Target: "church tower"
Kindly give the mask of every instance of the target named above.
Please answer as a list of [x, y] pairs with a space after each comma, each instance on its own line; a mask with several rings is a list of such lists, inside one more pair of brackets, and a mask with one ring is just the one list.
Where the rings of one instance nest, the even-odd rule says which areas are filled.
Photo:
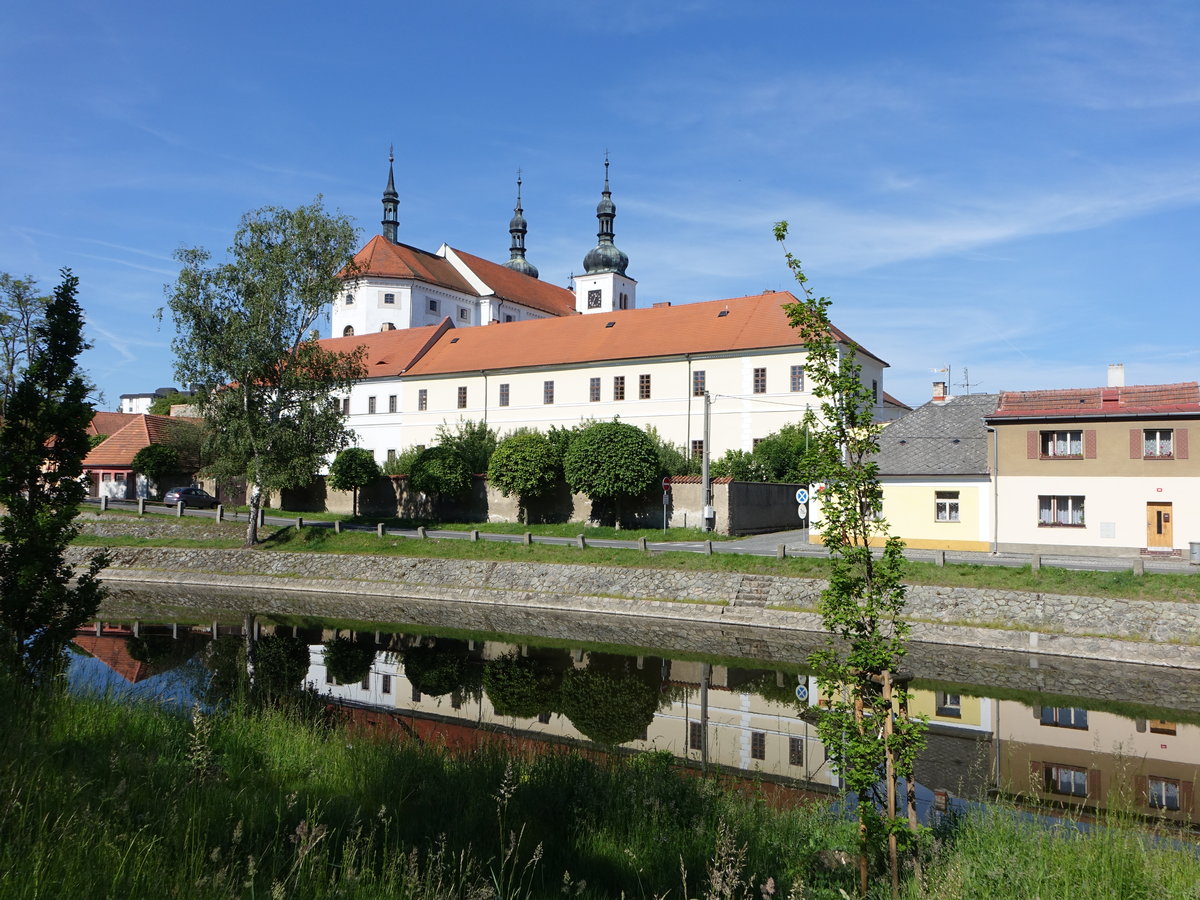
[[382, 199], [384, 211], [384, 216], [382, 222], [382, 233], [385, 238], [392, 243], [396, 243], [398, 239], [398, 194], [395, 188], [393, 168], [394, 154], [394, 147], [389, 147], [389, 172], [387, 184]]
[[520, 171], [518, 171], [516, 205], [514, 211], [514, 215], [510, 221], [509, 228], [511, 237], [510, 258], [504, 265], [505, 267], [537, 279], [539, 275], [537, 268], [525, 259], [525, 238], [527, 231], [527, 224], [521, 204], [521, 190], [522, 182]]
[[636, 281], [626, 275], [628, 256], [613, 244], [616, 208], [611, 198], [608, 173], [609, 161], [606, 152], [604, 186], [596, 214], [599, 222], [598, 243], [584, 258], [584, 274], [575, 277], [576, 310], [584, 314], [636, 308]]

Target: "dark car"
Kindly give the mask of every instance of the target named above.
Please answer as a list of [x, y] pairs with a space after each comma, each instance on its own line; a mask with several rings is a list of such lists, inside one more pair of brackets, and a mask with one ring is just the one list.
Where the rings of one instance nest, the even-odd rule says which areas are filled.
[[181, 501], [185, 507], [214, 508], [219, 505], [219, 501], [201, 488], [191, 487], [178, 487], [169, 489], [164, 496], [163, 503], [168, 506], [176, 506]]

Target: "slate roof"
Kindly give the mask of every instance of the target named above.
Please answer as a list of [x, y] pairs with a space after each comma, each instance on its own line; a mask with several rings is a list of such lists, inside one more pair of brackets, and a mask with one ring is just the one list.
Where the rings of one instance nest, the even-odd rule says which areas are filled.
[[999, 394], [972, 394], [954, 397], [943, 403], [928, 402], [889, 424], [880, 436], [879, 471], [880, 475], [985, 475], [989, 472], [988, 443], [984, 419], [995, 410]]
[[1157, 385], [1141, 385], [1095, 388], [1008, 392], [1001, 393], [998, 407], [991, 418], [1034, 418], [1113, 417], [1175, 413], [1200, 413], [1200, 385], [1194, 382]]
[[197, 419], [145, 414], [129, 415], [130, 420], [124, 427], [112, 434], [103, 442], [91, 450], [83, 461], [84, 468], [131, 467], [133, 459], [139, 450], [151, 444], [170, 443], [171, 430], [186, 426], [198, 426], [203, 420]]

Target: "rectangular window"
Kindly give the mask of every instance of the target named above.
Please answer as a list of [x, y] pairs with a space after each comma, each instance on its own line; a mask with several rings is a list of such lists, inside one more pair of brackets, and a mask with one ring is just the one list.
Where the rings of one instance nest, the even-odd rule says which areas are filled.
[[368, 414], [376, 414], [376, 396], [368, 396]]
[[590, 402], [599, 402], [601, 399], [601, 379], [598, 377], [591, 377], [589, 383], [589, 398]]
[[435, 314], [439, 312], [439, 301], [431, 298], [427, 300], [427, 308], [430, 313], [435, 313]]
[[1088, 792], [1087, 777], [1087, 770], [1075, 767], [1050, 765], [1045, 768], [1045, 791], [1071, 796], [1086, 797]]
[[385, 293], [383, 296], [383, 302], [390, 305], [395, 303], [395, 297], [394, 293]]
[[1144, 458], [1171, 458], [1173, 454], [1173, 429], [1145, 429], [1144, 434]]
[[348, 293], [345, 298], [345, 305], [354, 305], [354, 293]]
[[651, 395], [651, 374], [639, 374], [639, 399], [650, 399]]
[[543, 402], [548, 405], [554, 403], [554, 380], [545, 380], [543, 388]]
[[1086, 709], [1078, 708], [1065, 708], [1045, 706], [1041, 708], [1040, 721], [1042, 725], [1083, 730], [1088, 729], [1088, 718]]
[[459, 691], [454, 691], [451, 696], [451, 709], [458, 710], [462, 708], [462, 695]]
[[761, 760], [765, 760], [765, 733], [761, 732], [752, 732], [751, 737], [751, 758]]
[[766, 367], [762, 368], [754, 368], [753, 373], [753, 393], [760, 394], [766, 393], [767, 387], [767, 382]]
[[1043, 458], [1083, 458], [1083, 432], [1079, 430], [1071, 430], [1069, 431], [1044, 431], [1040, 433], [1040, 453]]
[[704, 451], [704, 442], [701, 438], [692, 440], [690, 449], [691, 453], [691, 458], [696, 459], [702, 459]]
[[499, 406], [504, 407], [509, 406], [510, 398], [510, 385], [507, 383], [503, 383], [499, 385]]
[[1148, 803], [1151, 808], [1173, 811], [1180, 810], [1180, 782], [1173, 779], [1150, 777], [1148, 781]]
[[879, 388], [877, 380], [872, 380], [871, 384], [872, 388], [873, 403], [878, 404], [880, 400], [880, 395]]
[[463, 307], [458, 307], [458, 321], [469, 322], [469, 313], [468, 309]]
[[797, 365], [793, 365], [790, 369], [790, 390], [793, 392], [799, 392], [804, 390], [804, 370], [803, 366]]
[[1048, 527], [1066, 526], [1075, 527], [1081, 527], [1085, 525], [1084, 514], [1084, 496], [1069, 496], [1043, 495], [1038, 498], [1039, 507], [1038, 512], [1038, 525]]
[[948, 717], [961, 718], [961, 699], [960, 694], [935, 691], [936, 715]]
[[419, 688], [414, 685], [413, 684], [411, 692], [411, 696], [412, 702], [420, 702], [422, 696]]
[[939, 522], [960, 522], [959, 507], [959, 491], [935, 491], [935, 519]]
[[389, 395], [388, 402], [388, 413], [395, 413], [397, 410], [397, 395]]
[[692, 395], [698, 397], [704, 395], [706, 390], [706, 372], [703, 370], [695, 370], [692, 374]]
[[613, 381], [613, 397], [614, 401], [623, 401], [625, 398], [625, 376], [614, 376]]
[[794, 766], [803, 766], [804, 762], [804, 750], [803, 739], [799, 737], [789, 737], [789, 765]]
[[396, 449], [388, 449], [386, 454], [386, 458], [388, 462], [394, 461], [396, 457]]
[[703, 730], [700, 722], [689, 722], [688, 749], [698, 750], [702, 749], [703, 739]]
[[370, 673], [364, 676], [360, 684], [361, 689], [365, 691], [369, 691], [370, 687]]
[[382, 674], [380, 683], [381, 693], [385, 695], [391, 694], [392, 690], [392, 676], [389, 674]]
[[537, 716], [537, 721], [542, 724], [549, 724], [551, 719], [551, 714], [547, 712], [542, 712]]
[[418, 410], [423, 411], [427, 410], [428, 397], [428, 393], [427, 389], [418, 389]]
[[459, 386], [457, 390], [457, 408], [464, 409], [467, 407], [467, 386]]
[[349, 397], [347, 397], [342, 399], [342, 411], [343, 415], [349, 415], [350, 411], [350, 401]]
[[117, 472], [119, 473], [114, 473], [114, 480], [120, 482], [126, 481], [126, 477], [125, 473]]
[[504, 317], [504, 323], [510, 323], [514, 321], [514, 317], [510, 314], [506, 314]]

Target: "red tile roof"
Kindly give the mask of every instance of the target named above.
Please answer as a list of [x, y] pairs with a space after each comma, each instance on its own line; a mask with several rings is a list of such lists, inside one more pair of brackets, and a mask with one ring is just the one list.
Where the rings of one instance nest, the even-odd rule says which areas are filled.
[[[774, 292], [740, 298], [457, 329], [438, 340], [423, 357], [409, 368], [406, 374], [423, 375], [547, 365], [566, 365], [598, 361], [754, 350], [798, 345], [798, 336], [780, 307], [797, 299], [789, 292]], [[850, 342], [844, 333], [834, 327], [834, 335], [839, 341]]]
[[1171, 384], [1012, 392], [1002, 392], [997, 410], [990, 418], [1017, 417], [1047, 417], [1068, 418], [1072, 416], [1123, 415], [1190, 412], [1200, 414], [1200, 386], [1195, 382]]
[[391, 242], [377, 234], [352, 259], [360, 276], [374, 276], [416, 280], [473, 295], [478, 293], [446, 258], [407, 245]]
[[170, 443], [171, 430], [186, 426], [195, 426], [203, 423], [200, 419], [144, 414], [127, 416], [131, 421], [89, 452], [83, 461], [84, 468], [130, 467], [137, 452], [150, 444]]
[[882, 392], [882, 396], [884, 403], [890, 405], [906, 410], [912, 410], [912, 407], [904, 403], [887, 392]]
[[420, 358], [444, 331], [455, 329], [450, 318], [445, 318], [437, 325], [378, 332], [370, 334], [324, 339], [319, 342], [323, 349], [336, 352], [350, 352], [359, 347], [365, 348], [367, 377], [395, 376], [402, 373], [414, 362]]
[[129, 635], [101, 635], [77, 633], [72, 640], [75, 645], [103, 663], [131, 684], [135, 684], [155, 674], [152, 667], [135, 659], [129, 651]]
[[575, 294], [571, 291], [512, 270], [508, 268], [457, 249], [450, 248], [477, 277], [491, 288], [496, 297], [558, 316], [576, 315]]
[[112, 435], [123, 428], [136, 418], [138, 414], [130, 414], [118, 412], [96, 411], [88, 427], [88, 433], [92, 435]]

